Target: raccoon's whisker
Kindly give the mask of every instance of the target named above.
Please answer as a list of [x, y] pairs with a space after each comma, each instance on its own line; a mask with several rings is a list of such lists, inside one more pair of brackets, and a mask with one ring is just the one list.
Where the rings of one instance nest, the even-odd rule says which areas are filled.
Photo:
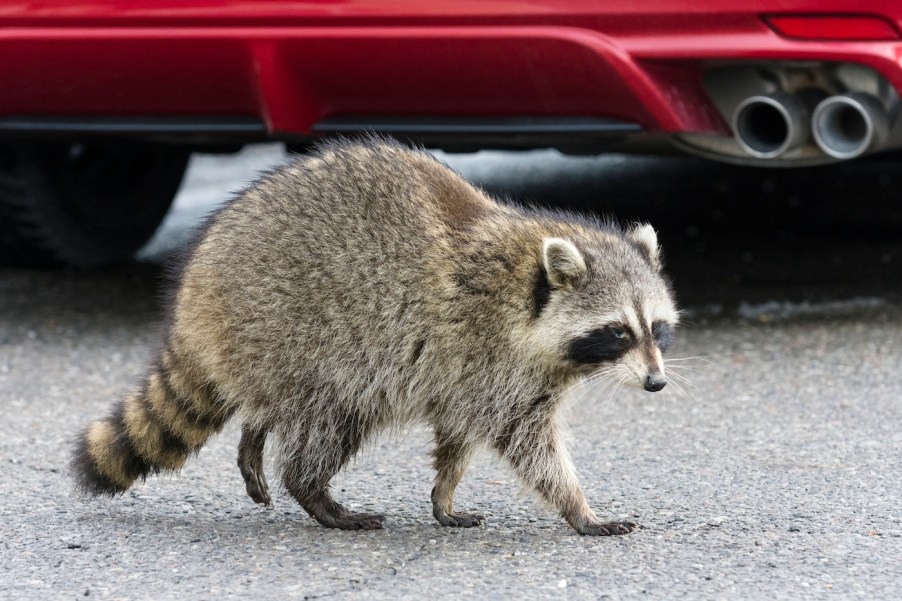
[[626, 383], [626, 379], [621, 376], [614, 380], [614, 386], [610, 390], [606, 400], [611, 402], [616, 396], [621, 389]]
[[671, 380], [670, 383], [677, 395], [691, 401], [695, 401], [695, 397], [691, 394], [676, 380]]
[[668, 360], [664, 363], [668, 367], [683, 368], [681, 369], [694, 370], [703, 367], [703, 365], [699, 363], [691, 362], [672, 362]]
[[612, 378], [605, 383], [598, 391], [598, 396], [601, 397], [607, 393], [607, 400], [611, 400], [615, 396], [618, 389], [622, 386], [622, 382], [618, 379]]
[[711, 364], [715, 363], [713, 356], [709, 355], [702, 355], [700, 356], [676, 357], [667, 357], [665, 362], [674, 362], [698, 360], [698, 361]]
[[607, 380], [616, 372], [616, 368], [612, 367], [604, 367], [592, 374], [584, 380], [584, 383], [594, 383], [600, 380]]
[[665, 364], [666, 369], [677, 369], [689, 371], [695, 371], [702, 366], [696, 364], [676, 363], [672, 363], [668, 361]]
[[675, 365], [668, 363], [666, 367], [667, 373], [687, 373], [694, 374], [698, 371], [698, 367], [694, 366], [686, 365]]
[[691, 380], [682, 375], [675, 372], [669, 371], [668, 374], [670, 384], [676, 384], [690, 389], [697, 390], [697, 385]]
[[591, 384], [584, 392], [580, 400], [590, 397], [600, 397], [604, 394], [605, 390], [613, 384], [614, 380], [609, 377], [604, 377], [612, 374], [606, 373], [593, 378], [592, 379]]
[[693, 395], [685, 391], [680, 391], [682, 392], [678, 392], [678, 393], [681, 397], [687, 401], [694, 402], [696, 401], [696, 397]]
[[681, 365], [675, 365], [667, 364], [666, 367], [667, 371], [671, 371], [682, 370], [684, 371], [695, 372], [699, 370], [693, 366]]
[[560, 394], [561, 398], [567, 399], [569, 403], [578, 403], [583, 401], [587, 395], [586, 387], [588, 380], [580, 380], [571, 385]]
[[570, 395], [576, 390], [582, 388], [586, 388], [578, 398], [577, 400], [581, 400], [585, 398], [595, 383], [608, 377], [613, 369], [605, 367], [602, 371], [593, 373], [589, 376], [574, 383], [561, 393], [562, 398]]
[[582, 387], [584, 388], [592, 386], [604, 377], [600, 374], [593, 374], [586, 378], [581, 380], [569, 388], [568, 390], [573, 390], [574, 388], [578, 388]]
[[611, 374], [606, 374], [606, 376], [597, 379], [593, 382], [592, 387], [593, 391], [597, 394], [600, 394], [604, 392], [604, 390], [611, 386], [616, 380], [613, 373]]
[[675, 381], [671, 381], [670, 384], [673, 388], [677, 395], [690, 400], [694, 400], [694, 397], [684, 385]]
[[685, 395], [685, 390], [677, 380], [671, 380], [669, 384], [677, 393], [678, 395], [683, 396]]
[[613, 381], [611, 378], [598, 376], [593, 378], [589, 386], [585, 389], [581, 398], [583, 399], [588, 398], [599, 398], [603, 396], [605, 390], [612, 385]]
[[675, 371], [669, 371], [668, 374], [679, 381], [693, 388], [697, 388], [696, 387], [695, 383], [683, 375]]
[[694, 389], [698, 387], [695, 384], [695, 383], [681, 375], [674, 373], [670, 374], [676, 379], [671, 381], [677, 381], [681, 384]]

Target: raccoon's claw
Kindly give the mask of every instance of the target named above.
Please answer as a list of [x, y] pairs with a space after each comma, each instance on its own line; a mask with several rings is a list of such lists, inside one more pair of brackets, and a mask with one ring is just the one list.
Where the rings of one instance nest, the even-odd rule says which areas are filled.
[[262, 459], [258, 457], [258, 461], [249, 460], [241, 460], [244, 458], [239, 458], [239, 467], [246, 487], [246, 491], [253, 501], [264, 506], [271, 506], [272, 502], [268, 490], [268, 484], [262, 469]]
[[262, 474], [254, 473], [254, 475], [245, 480], [247, 494], [251, 497], [254, 502], [269, 507], [273, 504], [268, 491], [268, 485], [265, 478]]
[[485, 520], [485, 516], [477, 513], [451, 512], [436, 516], [438, 520], [443, 526], [458, 527], [462, 527], [467, 528], [481, 525]]
[[575, 529], [580, 533], [578, 534], [594, 536], [607, 536], [628, 534], [640, 526], [636, 523], [627, 521], [614, 521], [610, 522], [603, 522], [589, 523]]
[[340, 517], [334, 518], [334, 524], [329, 525], [333, 527], [344, 530], [375, 530], [382, 529], [385, 516], [378, 514], [352, 513], [348, 513]]
[[263, 454], [267, 431], [255, 429], [245, 424], [242, 429], [237, 462], [240, 472], [245, 483], [247, 493], [254, 502], [268, 507], [272, 504], [268, 490], [268, 486], [263, 469]]

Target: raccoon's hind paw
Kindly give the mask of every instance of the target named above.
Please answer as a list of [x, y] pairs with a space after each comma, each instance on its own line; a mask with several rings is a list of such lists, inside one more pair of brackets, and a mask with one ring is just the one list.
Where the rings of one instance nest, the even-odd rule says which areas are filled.
[[348, 513], [334, 519], [334, 524], [329, 524], [329, 526], [344, 530], [373, 530], [382, 529], [385, 516], [378, 514], [354, 513]]
[[607, 536], [627, 534], [640, 527], [637, 523], [626, 521], [614, 521], [610, 522], [600, 522], [588, 523], [577, 528], [576, 529], [579, 534], [594, 536]]
[[482, 525], [485, 521], [485, 516], [477, 513], [454, 512], [446, 513], [442, 512], [434, 517], [444, 526], [457, 527], [462, 527], [467, 528]]
[[310, 493], [297, 486], [290, 478], [286, 484], [289, 491], [299, 501], [306, 512], [322, 526], [344, 530], [376, 530], [382, 528], [385, 517], [380, 514], [350, 512], [331, 497], [327, 490], [320, 490], [316, 492]]

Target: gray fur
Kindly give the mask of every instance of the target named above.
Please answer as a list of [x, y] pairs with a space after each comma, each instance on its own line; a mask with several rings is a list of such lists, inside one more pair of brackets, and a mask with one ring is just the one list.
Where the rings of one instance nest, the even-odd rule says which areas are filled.
[[[266, 431], [275, 433], [284, 486], [320, 524], [342, 528], [381, 528], [382, 516], [350, 514], [329, 495], [329, 481], [364, 444], [380, 431], [422, 420], [433, 427], [436, 436], [434, 515], [444, 525], [472, 526], [484, 517], [452, 510], [452, 495], [476, 447], [494, 447], [527, 486], [535, 490], [577, 530], [585, 534], [621, 534], [636, 526], [627, 522], [601, 523], [589, 508], [568, 455], [559, 411], [564, 393], [576, 380], [599, 370], [637, 386], [652, 372], [663, 378], [664, 366], [650, 333], [653, 322], [675, 323], [677, 316], [668, 285], [661, 275], [655, 233], [647, 225], [625, 233], [613, 225], [563, 213], [528, 210], [498, 204], [428, 155], [382, 139], [332, 144], [264, 177], [215, 215], [188, 259], [175, 292], [161, 378], [180, 386], [160, 386], [172, 403], [190, 408], [191, 387], [207, 387], [204, 402], [214, 398], [220, 415], [236, 415], [245, 425], [239, 464], [254, 500], [270, 501], [259, 463]], [[612, 365], [579, 365], [566, 356], [570, 340], [630, 319], [631, 345]], [[92, 427], [84, 438], [92, 468], [121, 487], [128, 477], [113, 472], [118, 462], [100, 456], [101, 438], [115, 435], [114, 427]], [[543, 277], [550, 291], [539, 308], [535, 292]], [[140, 437], [144, 431], [125, 422], [129, 437]], [[194, 451], [204, 440], [197, 435], [187, 447]], [[155, 467], [154, 457], [141, 456]]]

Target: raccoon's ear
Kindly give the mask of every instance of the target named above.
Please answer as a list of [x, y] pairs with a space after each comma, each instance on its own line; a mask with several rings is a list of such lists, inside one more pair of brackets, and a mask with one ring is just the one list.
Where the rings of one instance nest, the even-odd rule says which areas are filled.
[[543, 263], [549, 284], [554, 287], [569, 287], [578, 284], [583, 278], [587, 271], [586, 263], [582, 255], [575, 245], [566, 240], [558, 238], [545, 238], [543, 244]]
[[627, 237], [634, 242], [655, 270], [661, 270], [660, 253], [656, 232], [651, 225], [639, 223], [631, 227], [627, 232]]

